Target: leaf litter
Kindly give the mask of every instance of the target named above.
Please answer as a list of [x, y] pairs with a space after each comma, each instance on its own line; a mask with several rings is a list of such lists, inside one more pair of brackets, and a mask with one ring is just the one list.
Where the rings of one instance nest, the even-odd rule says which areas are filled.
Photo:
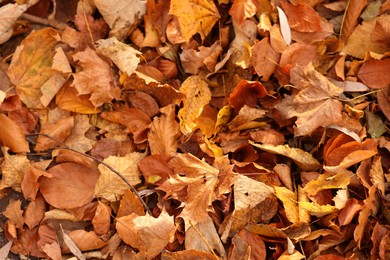
[[360, 1], [188, 0], [112, 0], [108, 1], [92, 0], [27, 0], [0, 2], [0, 204], [2, 212], [0, 242], [1, 258], [27, 257], [53, 259], [229, 259], [390, 259], [389, 175], [390, 137], [389, 21], [390, 1]]

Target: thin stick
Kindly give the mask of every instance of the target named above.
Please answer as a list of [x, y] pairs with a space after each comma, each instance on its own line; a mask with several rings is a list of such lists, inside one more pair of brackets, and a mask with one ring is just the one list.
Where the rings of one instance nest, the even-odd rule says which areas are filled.
[[49, 135], [40, 133], [37, 133], [28, 135], [40, 135], [51, 139], [62, 145], [64, 147], [59, 147], [59, 149], [62, 149], [72, 151], [79, 154], [91, 159], [103, 165], [118, 176], [120, 178], [128, 185], [130, 189], [137, 197], [140, 201], [147, 212], [152, 216], [152, 214], [150, 210], [138, 192], [135, 188], [122, 174], [106, 163], [99, 159], [93, 156], [83, 153], [72, 148], [71, 148], [64, 143]]
[[34, 23], [38, 24], [51, 26], [57, 29], [63, 29], [67, 26], [66, 25], [65, 23], [61, 23], [54, 20], [50, 20], [36, 16], [30, 14], [24, 13], [21, 17], [26, 20], [31, 22]]

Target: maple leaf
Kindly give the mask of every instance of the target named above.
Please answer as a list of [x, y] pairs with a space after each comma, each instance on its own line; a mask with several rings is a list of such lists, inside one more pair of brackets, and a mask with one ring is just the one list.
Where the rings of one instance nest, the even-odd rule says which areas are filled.
[[155, 218], [149, 215], [142, 216], [138, 216], [134, 213], [127, 216], [121, 217], [116, 219], [116, 228], [120, 237], [124, 240], [124, 242], [139, 250], [139, 255], [147, 259], [151, 259], [158, 255], [163, 248], [171, 241], [172, 242], [176, 228], [174, 222], [174, 218], [168, 215], [164, 208], [159, 217]]
[[136, 27], [140, 21], [141, 17], [145, 14], [146, 10], [146, 1], [142, 0], [94, 0], [94, 2], [99, 11], [110, 28], [111, 28], [110, 35], [115, 36], [121, 40], [126, 38]]
[[73, 56], [74, 60], [77, 61], [82, 68], [82, 70], [73, 74], [74, 79], [72, 84], [77, 90], [79, 94], [89, 94], [91, 95], [89, 99], [95, 107], [98, 107], [105, 103], [110, 102], [114, 99], [119, 97], [120, 93], [118, 88], [115, 85], [115, 78], [110, 66], [110, 65], [97, 55], [95, 51], [88, 47], [84, 51], [75, 53]]
[[11, 63], [8, 69], [8, 75], [10, 80], [16, 87], [16, 91], [22, 101], [30, 108], [43, 108], [44, 106], [41, 99], [45, 92], [46, 91], [52, 92], [51, 97], [61, 88], [65, 81], [61, 72], [52, 67], [55, 54], [55, 47], [60, 39], [58, 34], [54, 29], [46, 28], [38, 31], [34, 31], [22, 41], [22, 45], [18, 46], [16, 50]]
[[179, 91], [186, 95], [183, 106], [178, 113], [178, 117], [180, 121], [180, 129], [183, 134], [188, 134], [192, 132], [196, 127], [196, 120], [202, 112], [204, 106], [210, 101], [211, 97], [210, 90], [207, 83], [199, 76], [191, 76], [186, 79], [182, 84]]
[[194, 34], [199, 33], [203, 41], [212, 29], [214, 25], [220, 18], [219, 13], [213, 1], [207, 0], [171, 0], [170, 9], [169, 13], [177, 17], [179, 22], [180, 26], [181, 33], [184, 39], [188, 42]]
[[276, 107], [283, 117], [288, 118], [297, 117], [296, 126], [293, 133], [297, 136], [308, 135], [320, 126], [325, 127], [336, 123], [341, 120], [342, 103], [336, 99], [339, 95], [343, 93], [342, 89], [337, 87], [325, 77], [315, 70], [312, 64], [310, 64], [304, 67], [298, 65], [291, 70], [291, 83], [298, 88], [298, 92], [290, 96], [285, 97]]
[[11, 4], [6, 4], [0, 8], [0, 44], [2, 44], [9, 40], [9, 38], [11, 38], [13, 32], [13, 28], [15, 23], [20, 16], [27, 10], [27, 5]]

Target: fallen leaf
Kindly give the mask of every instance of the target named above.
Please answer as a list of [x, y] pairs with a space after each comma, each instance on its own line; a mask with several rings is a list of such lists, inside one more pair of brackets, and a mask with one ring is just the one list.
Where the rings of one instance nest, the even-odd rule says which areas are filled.
[[94, 218], [92, 220], [92, 226], [93, 224], [95, 234], [99, 236], [102, 236], [108, 233], [110, 229], [111, 212], [111, 208], [107, 205], [99, 201], [96, 210]]
[[39, 182], [40, 186], [40, 190], [46, 201], [53, 206], [60, 209], [68, 209], [80, 207], [92, 201], [94, 197], [94, 191], [96, 182], [99, 176], [97, 169], [96, 169], [73, 163], [62, 163], [64, 164], [59, 164], [49, 169], [48, 172], [52, 174], [52, 178], [41, 177]]
[[210, 65], [208, 63], [211, 55], [217, 57], [222, 53], [222, 47], [220, 46], [220, 42], [216, 41], [212, 46], [208, 47], [201, 46], [196, 50], [192, 48], [187, 48], [183, 50], [180, 54], [180, 60], [184, 69], [186, 73], [193, 74], [198, 74], [200, 69], [205, 66], [210, 70], [208, 71], [213, 71], [216, 63], [216, 61]]
[[[57, 147], [61, 146], [60, 142], [64, 142], [70, 135], [73, 127], [74, 127], [74, 118], [70, 116], [65, 118], [65, 116], [56, 121], [53, 125], [49, 122], [42, 123], [42, 126], [40, 134], [44, 134], [38, 137], [37, 142], [35, 148], [36, 151], [43, 151]], [[48, 135], [53, 138], [50, 138], [43, 135]]]
[[119, 97], [119, 89], [115, 85], [115, 78], [112, 70], [109, 64], [97, 55], [95, 51], [88, 47], [84, 51], [80, 51], [73, 55], [73, 59], [79, 64], [82, 70], [72, 74], [74, 79], [72, 84], [77, 90], [80, 95], [87, 94], [91, 94], [89, 99], [94, 106], [98, 107], [106, 103], [110, 102], [114, 99]]
[[21, 208], [22, 204], [21, 206], [22, 201], [20, 200], [11, 200], [5, 211], [3, 213], [4, 216], [15, 225], [18, 229], [22, 229], [24, 224], [23, 211]]
[[192, 36], [199, 33], [203, 41], [212, 29], [214, 25], [220, 18], [218, 10], [213, 2], [208, 0], [171, 0], [170, 9], [169, 14], [176, 16], [179, 22], [180, 26], [181, 33], [185, 41], [189, 42]]
[[72, 230], [68, 235], [80, 250], [81, 251], [87, 251], [99, 249], [106, 245], [107, 243], [105, 242], [100, 238], [92, 231], [89, 232], [84, 230]]
[[140, 202], [138, 197], [132, 192], [129, 189], [125, 191], [125, 192], [121, 199], [118, 211], [116, 217], [118, 218], [130, 215], [130, 214], [134, 213], [137, 215], [141, 216], [145, 214], [144, 211], [145, 210], [141, 202]]
[[183, 106], [178, 113], [178, 117], [180, 121], [180, 129], [182, 133], [186, 135], [192, 132], [196, 127], [196, 120], [202, 112], [204, 106], [210, 101], [211, 97], [210, 90], [207, 83], [202, 79], [198, 76], [190, 76], [183, 82], [180, 88], [180, 92], [184, 93], [186, 96]]
[[257, 1], [251, 0], [234, 0], [234, 1], [229, 11], [229, 13], [236, 22], [241, 25], [245, 19], [253, 17], [256, 13], [257, 12], [259, 3]]
[[29, 146], [27, 141], [26, 140], [22, 130], [16, 123], [7, 116], [3, 114], [0, 114], [0, 125], [2, 126], [0, 129], [0, 142], [2, 145], [7, 147], [12, 151], [16, 153], [22, 153], [29, 152]]
[[101, 39], [95, 42], [96, 52], [101, 55], [107, 57], [112, 60], [115, 65], [123, 72], [127, 73], [128, 76], [134, 73], [140, 61], [140, 59], [136, 56], [142, 54], [132, 47], [128, 45], [118, 41], [116, 37], [112, 37], [107, 39]]
[[69, 248], [70, 252], [79, 259], [81, 260], [85, 260], [85, 258], [82, 254], [81, 250], [77, 247], [76, 243], [70, 238], [68, 234], [66, 234], [62, 228], [61, 226], [62, 235], [63, 239], [65, 245]]
[[268, 152], [285, 156], [291, 158], [302, 170], [307, 171], [317, 170], [321, 166], [319, 162], [310, 154], [298, 148], [292, 148], [287, 145], [277, 145], [277, 146], [265, 144], [257, 144], [250, 141], [249, 142], [250, 144], [258, 148]]
[[29, 170], [30, 164], [28, 158], [24, 155], [10, 155], [7, 148], [3, 146], [1, 150], [4, 156], [4, 162], [2, 163], [0, 168], [2, 172], [2, 179], [0, 185], [0, 190], [3, 190], [4, 188], [11, 187], [17, 191], [21, 191], [21, 184], [24, 177]]
[[301, 201], [297, 204], [299, 204], [299, 207], [303, 208], [309, 211], [311, 215], [318, 217], [322, 217], [327, 215], [338, 211], [338, 209], [331, 205], [321, 205], [311, 202], [307, 202]]
[[171, 105], [160, 109], [163, 114], [159, 117], [155, 117], [150, 127], [148, 134], [148, 139], [152, 155], [155, 154], [161, 154], [174, 155], [176, 152], [178, 147], [178, 143], [177, 139], [180, 134], [180, 128], [178, 124], [175, 119], [175, 106]]
[[158, 255], [171, 240], [172, 242], [176, 229], [173, 217], [169, 216], [167, 212], [163, 209], [159, 217], [155, 218], [149, 215], [139, 216], [133, 213], [130, 215], [122, 217], [116, 219], [116, 226], [119, 236], [129, 245], [139, 250], [139, 254], [143, 257], [150, 259]]
[[23, 4], [24, 5], [14, 4], [8, 3], [0, 8], [0, 17], [2, 17], [0, 20], [0, 44], [2, 44], [8, 41], [11, 37], [13, 32], [14, 26], [17, 20], [27, 9], [27, 5]]
[[264, 86], [258, 81], [251, 81], [241, 80], [235, 87], [233, 91], [228, 98], [228, 102], [230, 106], [234, 107], [237, 112], [244, 106], [246, 105], [250, 107], [256, 107], [259, 99], [265, 97], [267, 92]]
[[275, 191], [275, 194], [278, 199], [282, 201], [286, 214], [288, 220], [292, 223], [299, 223], [300, 221], [299, 217], [297, 199], [297, 195], [292, 191], [284, 187], [274, 187]]
[[312, 196], [316, 195], [319, 191], [329, 189], [339, 189], [346, 188], [349, 183], [350, 183], [350, 179], [353, 174], [352, 172], [345, 169], [341, 167], [336, 168], [331, 170], [331, 167], [324, 167], [325, 171], [323, 174], [319, 175], [319, 177], [315, 180], [308, 182], [304, 188], [308, 195]]
[[131, 0], [127, 1], [121, 0], [93, 0], [97, 8], [110, 28], [111, 28], [110, 35], [117, 37], [120, 40], [124, 40], [136, 27], [140, 21], [142, 16], [146, 13], [146, 1], [140, 0]]
[[389, 68], [390, 64], [390, 59], [384, 59], [380, 60], [371, 60], [364, 63], [363, 64], [358, 73], [359, 79], [366, 85], [371, 88], [376, 89], [381, 89], [387, 87], [390, 83], [390, 72]]
[[[100, 175], [96, 182], [96, 184], [94, 187], [94, 192], [96, 197], [102, 197], [110, 201], [115, 201], [119, 200], [120, 196], [124, 194], [129, 187], [122, 179], [109, 169], [105, 166], [103, 164], [99, 164], [98, 168], [100, 173]], [[115, 156], [111, 156], [104, 160], [104, 162], [112, 167], [117, 171], [125, 178], [127, 179], [130, 184], [135, 185], [140, 182], [140, 173], [137, 166], [138, 162], [146, 156], [141, 153], [134, 152], [122, 157]]]
[[345, 42], [353, 32], [355, 28], [358, 24], [360, 15], [367, 5], [367, 0], [360, 0], [356, 1], [349, 1], [346, 7], [344, 15], [343, 20], [342, 26], [340, 32], [340, 36], [341, 40]]
[[261, 77], [263, 81], [268, 81], [269, 79], [276, 69], [280, 58], [280, 54], [276, 52], [270, 44], [268, 37], [265, 37], [254, 45], [252, 51], [251, 62], [258, 76]]
[[338, 219], [340, 226], [348, 225], [352, 220], [364, 207], [363, 202], [353, 198], [347, 200], [345, 207], [341, 210], [339, 216], [338, 214]]
[[47, 205], [44, 198], [41, 194], [38, 194], [35, 199], [36, 200], [30, 201], [30, 202], [26, 208], [24, 214], [24, 221], [27, 226], [31, 229], [39, 225], [39, 224], [43, 219], [45, 216], [46, 209]]
[[325, 77], [315, 70], [312, 64], [310, 64], [304, 67], [298, 65], [291, 70], [291, 83], [299, 89], [298, 92], [290, 96], [285, 97], [280, 103], [276, 105], [277, 110], [281, 113], [283, 117], [288, 118], [297, 117], [296, 126], [293, 133], [298, 136], [311, 134], [315, 129], [321, 126], [324, 127], [334, 124], [341, 120], [342, 103], [336, 99], [343, 91], [342, 89], [337, 87]]
[[183, 251], [172, 252], [168, 252], [170, 251], [163, 252], [161, 256], [162, 260], [198, 260], [196, 259], [212, 260], [221, 259], [212, 254], [201, 251], [193, 250], [181, 250]]
[[[290, 45], [292, 40], [291, 37], [291, 29], [286, 15], [282, 8], [278, 7], [277, 6], [278, 16], [279, 16], [280, 32], [283, 38], [286, 45]], [[272, 42], [272, 38], [271, 36], [271, 40]]]
[[281, 5], [288, 18], [288, 23], [291, 29], [301, 32], [315, 32], [321, 30], [320, 21], [320, 16], [308, 3], [304, 2], [300, 2], [296, 4], [291, 4], [286, 1], [281, 1]]
[[0, 248], [0, 258], [5, 259], [9, 256], [9, 253], [11, 248], [13, 244], [13, 240], [11, 240], [8, 242]]

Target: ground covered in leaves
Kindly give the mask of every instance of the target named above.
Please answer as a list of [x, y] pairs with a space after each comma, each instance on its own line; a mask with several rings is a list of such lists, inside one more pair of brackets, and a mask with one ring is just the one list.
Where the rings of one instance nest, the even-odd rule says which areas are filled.
[[0, 2], [0, 203], [1, 215], [0, 258], [30, 257], [56, 259], [276, 259], [390, 259], [389, 193], [390, 165], [390, 27], [390, 0], [122, 0], [17, 0]]

